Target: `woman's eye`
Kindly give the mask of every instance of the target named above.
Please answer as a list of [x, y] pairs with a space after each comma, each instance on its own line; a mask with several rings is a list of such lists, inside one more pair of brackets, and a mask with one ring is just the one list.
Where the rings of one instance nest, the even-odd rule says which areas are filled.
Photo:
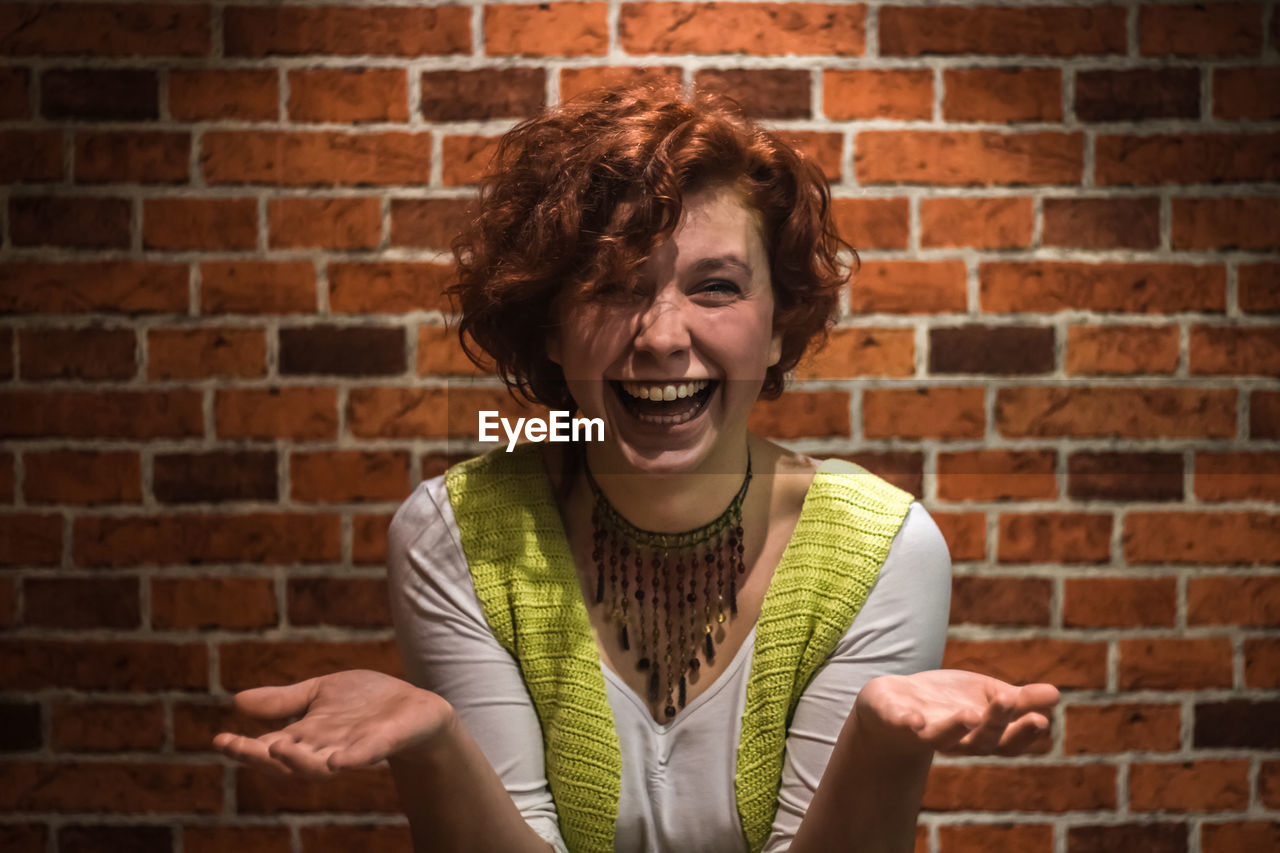
[[737, 294], [741, 291], [737, 284], [729, 280], [717, 279], [706, 281], [701, 287], [701, 291], [717, 294]]

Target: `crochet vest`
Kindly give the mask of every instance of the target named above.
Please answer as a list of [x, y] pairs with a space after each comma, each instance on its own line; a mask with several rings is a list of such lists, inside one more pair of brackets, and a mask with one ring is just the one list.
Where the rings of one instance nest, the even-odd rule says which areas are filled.
[[[492, 632], [517, 662], [541, 723], [547, 776], [564, 840], [572, 853], [612, 852], [621, 784], [621, 753], [596, 642], [556, 503], [536, 446], [524, 445], [511, 452], [495, 451], [451, 468], [446, 475], [447, 490], [479, 601]], [[771, 581], [757, 624], [734, 780], [739, 817], [751, 852], [762, 850], [776, 813], [786, 735], [797, 702], [813, 675], [847, 631], [871, 589], [913, 497], [860, 467], [836, 459], [823, 462], [806, 496], [797, 526]]]

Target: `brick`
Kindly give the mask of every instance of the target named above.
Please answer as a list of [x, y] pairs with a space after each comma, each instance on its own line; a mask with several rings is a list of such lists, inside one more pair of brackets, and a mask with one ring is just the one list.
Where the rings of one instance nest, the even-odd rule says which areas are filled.
[[214, 377], [252, 378], [264, 376], [266, 372], [266, 341], [264, 331], [256, 329], [204, 327], [194, 328], [149, 329], [147, 341], [148, 351], [148, 379], [200, 379]]
[[490, 56], [522, 56], [537, 57], [560, 56], [604, 56], [608, 47], [607, 4], [599, 2], [553, 2], [533, 6], [489, 5], [484, 10], [485, 53]]
[[154, 120], [159, 118], [158, 92], [158, 77], [155, 70], [115, 68], [109, 69], [96, 68], [92, 69], [52, 69], [41, 74], [41, 112], [45, 118], [60, 119], [112, 121], [131, 121]]
[[1195, 495], [1203, 501], [1245, 500], [1280, 501], [1280, 454], [1273, 452], [1227, 452], [1217, 453], [1202, 451], [1195, 455]]
[[[13, 377], [15, 372], [14, 340], [15, 336], [14, 330], [10, 328], [2, 328], [0, 332], [0, 379], [9, 379]], [[5, 490], [0, 486], [0, 494]], [[0, 477], [0, 482], [3, 482], [3, 477]], [[0, 455], [0, 459], [5, 458]]]
[[974, 186], [1048, 184], [1079, 184], [1083, 173], [1083, 135], [1076, 133], [1043, 132], [1007, 133], [992, 131], [861, 131], [855, 138], [854, 170], [861, 184], [879, 183]]
[[880, 476], [915, 496], [923, 496], [924, 456], [920, 451], [864, 451], [838, 455], [838, 456]]
[[1003, 563], [1034, 562], [1087, 563], [1103, 563], [1110, 559], [1110, 537], [1113, 519], [1110, 515], [1077, 512], [1041, 512], [1037, 513], [1002, 513], [998, 520], [998, 535], [997, 560]]
[[741, 106], [745, 115], [760, 120], [806, 119], [811, 117], [810, 99], [811, 73], [804, 69], [712, 69], [697, 70], [694, 77], [695, 87], [703, 91], [719, 92], [735, 99]]
[[46, 837], [50, 831], [46, 826], [34, 824], [0, 824], [0, 849], [20, 851], [42, 851], [46, 849], [47, 842]]
[[289, 580], [287, 594], [290, 625], [334, 625], [357, 628], [388, 628], [391, 624], [388, 593], [385, 580], [381, 578], [297, 578]]
[[420, 79], [421, 114], [428, 121], [459, 121], [530, 117], [546, 104], [546, 71], [540, 68], [483, 68], [471, 70], [447, 70], [423, 72]]
[[0, 503], [11, 504], [15, 497], [16, 475], [14, 464], [14, 455], [7, 453], [0, 453]]
[[448, 311], [451, 305], [444, 291], [454, 281], [455, 273], [451, 265], [421, 262], [382, 261], [369, 263], [349, 262], [329, 264], [330, 308], [337, 313], [402, 313], [433, 310]]
[[222, 439], [291, 440], [298, 441], [336, 439], [338, 423], [337, 394], [334, 388], [293, 386], [286, 388], [221, 389], [216, 392], [214, 402], [214, 420], [217, 437]]
[[920, 208], [921, 246], [927, 248], [971, 247], [977, 249], [1004, 249], [1029, 247], [1031, 243], [1034, 215], [1031, 197], [1001, 197], [997, 198], [942, 198], [921, 200]]
[[235, 850], [256, 853], [292, 853], [293, 848], [290, 828], [283, 826], [218, 826], [184, 826], [182, 833], [184, 853], [223, 853], [230, 850]]
[[1000, 434], [1006, 437], [1122, 437], [1140, 438], [1183, 437], [1228, 438], [1235, 435], [1235, 392], [1230, 390], [1182, 388], [1058, 387], [1022, 387], [997, 389], [995, 415]]
[[24, 583], [24, 623], [33, 626], [69, 629], [138, 629], [141, 625], [139, 586], [136, 578], [29, 578]]
[[18, 330], [18, 340], [22, 378], [35, 380], [62, 379], [101, 380], [126, 380], [136, 375], [136, 335], [131, 329], [85, 327], [81, 328], [43, 328]]
[[1057, 499], [1056, 471], [1056, 453], [1050, 450], [1034, 451], [977, 450], [951, 453], [940, 453], [937, 460], [937, 495], [940, 500], [953, 501], [975, 500], [979, 501]]
[[57, 450], [53, 451], [28, 451], [25, 455], [24, 497], [29, 503], [42, 504], [56, 503], [86, 505], [110, 503], [138, 503], [142, 500], [140, 459], [137, 451], [82, 451]]
[[1249, 797], [1248, 762], [1241, 760], [1200, 760], [1177, 763], [1134, 763], [1130, 769], [1130, 807], [1135, 811], [1223, 811], [1242, 810], [1247, 806]]
[[904, 198], [835, 198], [832, 204], [832, 210], [838, 233], [857, 249], [907, 249], [910, 237], [910, 216], [909, 201]]
[[151, 565], [221, 563], [266, 563], [275, 564], [336, 562], [340, 556], [340, 519], [330, 514], [270, 513], [246, 514], [202, 513], [143, 517], [79, 517], [74, 522], [74, 560], [76, 565], [113, 567]]
[[1244, 685], [1249, 688], [1280, 688], [1280, 640], [1265, 638], [1260, 639], [1245, 639], [1244, 644]]
[[1280, 761], [1263, 761], [1261, 765], [1258, 788], [1260, 801], [1268, 808], [1275, 809], [1280, 801]]
[[171, 828], [163, 826], [149, 826], [105, 825], [97, 826], [73, 825], [60, 827], [58, 833], [58, 850], [62, 853], [104, 853], [108, 851], [127, 850], [131, 853], [168, 853], [173, 844]]
[[475, 388], [464, 389], [376, 386], [352, 387], [349, 393], [346, 420], [349, 432], [356, 438], [476, 438], [478, 431], [477, 412], [482, 409], [497, 410], [505, 417], [537, 416], [542, 410], [518, 404], [503, 389]]
[[778, 136], [800, 154], [802, 158], [815, 164], [829, 183], [837, 183], [842, 182], [843, 134], [836, 132], [808, 131], [788, 129], [779, 131]]
[[164, 745], [165, 735], [164, 709], [159, 702], [138, 702], [61, 700], [52, 706], [52, 745], [55, 750], [73, 752], [114, 752], [138, 750], [158, 751]]
[[15, 565], [54, 565], [60, 562], [62, 549], [62, 518], [57, 515], [24, 513], [0, 515], [0, 566]]
[[1181, 501], [1183, 497], [1183, 469], [1181, 453], [1107, 452], [1073, 452], [1068, 458], [1068, 498], [1079, 501], [1103, 500], [1112, 501]]
[[173, 704], [173, 720], [174, 750], [181, 752], [213, 752], [212, 740], [216, 734], [225, 731], [240, 733], [254, 738], [279, 728], [275, 721], [259, 720], [235, 711], [230, 699], [209, 701], [209, 697], [204, 697], [199, 701], [178, 701]]
[[1063, 626], [1073, 628], [1139, 627], [1175, 627], [1177, 619], [1178, 592], [1176, 578], [1069, 578], [1064, 581], [1062, 607]]
[[172, 453], [157, 453], [153, 459], [152, 488], [156, 499], [163, 503], [191, 503], [258, 500], [274, 502], [277, 498], [276, 452], [272, 451], [229, 450], [223, 451]]
[[974, 8], [886, 7], [881, 10], [879, 41], [881, 56], [921, 56], [933, 54], [972, 54], [1058, 56], [1124, 54], [1126, 44], [1125, 11], [1119, 7], [1042, 7], [1028, 8], [983, 6]]
[[296, 501], [310, 503], [334, 503], [372, 501], [403, 501], [410, 491], [409, 468], [409, 455], [407, 451], [337, 451], [294, 453], [290, 458], [290, 497]]
[[1068, 375], [1104, 375], [1171, 374], [1178, 369], [1180, 346], [1180, 330], [1174, 326], [1123, 325], [1073, 325], [1068, 328], [1065, 364]]
[[227, 9], [224, 16], [225, 47], [227, 55], [253, 57], [315, 55], [360, 56], [368, 55], [412, 58], [421, 56], [470, 53], [470, 9], [464, 6], [420, 7], [362, 6], [356, 7], [327, 6], [311, 7], [260, 7], [234, 6]]
[[1237, 851], [1252, 850], [1258, 851], [1280, 849], [1280, 821], [1255, 820], [1235, 823], [1204, 823], [1201, 827], [1201, 853], [1237, 853]]
[[21, 56], [87, 55], [92, 56], [201, 56], [209, 53], [211, 39], [208, 10], [199, 6], [108, 3], [86, 6], [74, 3], [6, 3], [0, 13], [0, 53]]
[[[0, 626], [7, 627], [14, 625], [16, 621], [17, 584], [14, 578], [4, 576], [0, 581]], [[0, 841], [4, 837], [0, 835]]]
[[950, 616], [950, 624], [973, 624], [997, 626], [1049, 626], [1053, 582], [1044, 578], [995, 577], [961, 575], [953, 577]]
[[1237, 267], [1237, 299], [1240, 309], [1246, 312], [1280, 314], [1280, 263], [1260, 263], [1256, 264], [1242, 264]]
[[619, 25], [619, 41], [626, 52], [633, 54], [715, 54], [861, 56], [865, 51], [865, 8], [862, 4], [808, 3], [785, 4], [765, 3], [666, 3], [639, 2], [624, 4]]
[[280, 329], [279, 334], [279, 370], [282, 375], [377, 376], [398, 375], [405, 371], [405, 342], [404, 329], [396, 327], [315, 325], [297, 328]]
[[1221, 625], [1267, 627], [1280, 627], [1280, 576], [1208, 576], [1189, 578], [1187, 582], [1187, 624], [1192, 625]]
[[1107, 754], [1134, 751], [1154, 751], [1169, 752], [1179, 750], [1180, 744], [1181, 708], [1175, 704], [1149, 703], [1127, 703], [1106, 706], [1072, 705], [1065, 707], [1065, 731], [1063, 747], [1065, 754]]
[[381, 204], [377, 198], [281, 198], [268, 201], [269, 243], [272, 248], [316, 248], [356, 250], [377, 248], [381, 240], [382, 223]]
[[775, 400], [758, 402], [748, 418], [748, 428], [762, 435], [777, 439], [836, 436], [846, 437], [851, 435], [850, 404], [848, 391], [786, 392]]
[[468, 199], [392, 199], [390, 211], [390, 245], [395, 246], [448, 250], [454, 238], [461, 230], [463, 224], [472, 218], [471, 209], [474, 202]]
[[387, 553], [386, 545], [388, 528], [392, 519], [392, 514], [357, 515], [352, 517], [352, 561], [358, 565], [385, 565]]
[[1130, 563], [1237, 565], [1271, 563], [1280, 548], [1280, 526], [1275, 515], [1261, 512], [1132, 512], [1126, 516], [1123, 544], [1126, 560]]
[[967, 304], [967, 273], [964, 261], [904, 261], [864, 261], [850, 284], [850, 312], [855, 315], [879, 313], [899, 313], [914, 314], [964, 312]]
[[938, 811], [1023, 811], [1060, 813], [1114, 808], [1116, 804], [1115, 768], [1106, 766], [1064, 765], [1031, 765], [1013, 766], [991, 765], [936, 766], [930, 772], [923, 802], [924, 809]]
[[823, 111], [826, 117], [834, 120], [867, 119], [928, 120], [932, 117], [933, 94], [933, 73], [927, 69], [852, 69], [848, 70], [827, 70], [823, 72]]
[[[388, 769], [365, 769], [349, 771], [324, 779], [295, 778], [285, 787], [267, 774], [242, 767], [236, 774], [237, 812], [242, 815], [255, 815], [311, 812], [400, 815], [403, 811]], [[350, 849], [369, 849], [361, 845]], [[397, 836], [406, 835], [402, 829]]]
[[307, 825], [298, 832], [307, 853], [342, 853], [349, 850], [371, 851], [371, 853], [391, 853], [411, 847], [412, 841], [408, 826], [331, 824], [327, 825]]
[[207, 646], [203, 643], [186, 643], [104, 640], [92, 642], [34, 639], [0, 641], [0, 671], [8, 690], [37, 690], [51, 688], [76, 688], [88, 690], [133, 691], [181, 690], [206, 691], [209, 686]]
[[143, 203], [143, 245], [145, 249], [164, 250], [251, 250], [257, 246], [257, 200], [252, 198], [197, 198], [186, 197], [146, 199]]
[[1131, 824], [1084, 826], [1072, 826], [1067, 828], [1067, 853], [1109, 853], [1120, 850], [1140, 850], [1146, 853], [1186, 853], [1188, 829], [1184, 824], [1166, 823], [1135, 823]]
[[1232, 686], [1232, 651], [1230, 638], [1222, 637], [1202, 637], [1198, 638], [1119, 639], [1118, 687], [1122, 690], [1190, 690]]
[[1264, 391], [1255, 391], [1249, 395], [1250, 418], [1249, 435], [1252, 438], [1280, 438], [1280, 392]]
[[41, 706], [36, 702], [0, 701], [0, 753], [24, 752], [41, 749], [43, 743]]
[[1095, 144], [1095, 181], [1098, 186], [1117, 185], [1196, 184], [1280, 181], [1280, 133], [1207, 133], [1193, 134], [1098, 135]]
[[984, 311], [997, 313], [1020, 312], [1043, 313], [1066, 310], [1085, 310], [1136, 313], [1171, 313], [1187, 311], [1222, 312], [1225, 308], [1226, 271], [1220, 265], [1191, 265], [1156, 263], [1017, 261], [1013, 262], [987, 262], [979, 265], [979, 297]]
[[30, 93], [31, 74], [28, 68], [2, 68], [0, 72], [0, 120], [31, 118], [32, 108]]
[[0, 809], [7, 811], [106, 812], [119, 813], [214, 813], [222, 809], [222, 767], [214, 765], [170, 764], [158, 762], [106, 762], [62, 763], [29, 761], [9, 763], [6, 767], [5, 781], [0, 787]]
[[141, 391], [24, 391], [0, 392], [0, 436], [15, 438], [63, 437], [72, 438], [120, 438], [139, 439], [197, 437], [203, 434], [200, 391], [187, 390], [145, 392]]
[[678, 87], [682, 81], [682, 70], [679, 66], [663, 65], [646, 66], [595, 66], [580, 68], [561, 68], [559, 81], [560, 99], [562, 104], [585, 93], [603, 89], [617, 89], [645, 83]]
[[267, 578], [245, 577], [197, 577], [180, 579], [152, 578], [150, 587], [152, 620], [153, 627], [160, 630], [185, 630], [208, 629], [234, 630], [267, 629], [277, 627], [278, 618], [273, 579]]
[[[36, 131], [14, 130], [0, 132], [0, 181], [8, 183], [57, 181], [63, 176], [62, 135], [60, 131]], [[0, 6], [0, 14], [8, 7]]]
[[1215, 118], [1229, 120], [1251, 119], [1264, 120], [1280, 118], [1280, 106], [1269, 94], [1280, 89], [1280, 67], [1255, 67], [1251, 68], [1213, 68], [1212, 91], [1213, 114]]
[[1211, 5], [1168, 7], [1148, 5], [1139, 8], [1138, 27], [1138, 45], [1142, 56], [1172, 55], [1202, 57], [1257, 56], [1262, 48], [1262, 3], [1215, 3]]
[[985, 415], [982, 389], [975, 387], [929, 387], [909, 389], [866, 389], [863, 393], [863, 435], [867, 438], [979, 438], [985, 432]]
[[74, 176], [77, 183], [117, 183], [172, 184], [185, 183], [189, 178], [191, 136], [187, 133], [163, 131], [93, 131], [76, 133], [74, 141]]
[[1054, 370], [1054, 330], [1050, 327], [1020, 326], [971, 326], [929, 329], [928, 371], [934, 375], [957, 374], [1026, 375], [1048, 373]]
[[1159, 246], [1160, 201], [1155, 198], [1046, 198], [1042, 200], [1043, 224], [1042, 245], [1097, 250], [1122, 248], [1153, 249]]
[[315, 267], [311, 261], [272, 262], [268, 261], [220, 261], [201, 263], [201, 312], [215, 314], [278, 314], [311, 313], [317, 310]]
[[1107, 644], [1103, 642], [1082, 642], [1046, 639], [970, 641], [953, 639], [947, 644], [943, 667], [976, 671], [1017, 684], [1048, 682], [1065, 689], [1102, 688], [1106, 683]]
[[1280, 714], [1280, 701], [1253, 701], [1246, 699], [1233, 699], [1228, 701], [1196, 703], [1195, 710], [1193, 744], [1196, 748], [1225, 748], [1267, 750], [1280, 750], [1280, 727], [1275, 726], [1275, 721]]
[[393, 640], [357, 642], [327, 642], [315, 640], [289, 641], [256, 641], [224, 642], [220, 648], [221, 679], [223, 688], [237, 690], [263, 685], [287, 684], [345, 669], [366, 668], [396, 676], [401, 674], [400, 660]]
[[470, 185], [479, 183], [488, 169], [497, 150], [497, 137], [474, 135], [450, 135], [445, 137], [442, 143], [442, 181], [445, 186], [453, 187]]
[[[488, 368], [483, 370], [475, 365], [465, 354], [459, 341], [456, 329], [439, 326], [429, 326], [425, 325], [418, 328], [417, 371], [420, 375], [444, 376], [448, 375], [473, 376], [493, 374], [494, 370], [492, 363], [487, 361]], [[472, 348], [480, 355], [478, 348]]]
[[938, 827], [939, 850], [943, 853], [977, 853], [995, 850], [1016, 850], [1025, 853], [1053, 853], [1053, 826], [1046, 824], [978, 825], [955, 825], [943, 824]]
[[288, 71], [289, 98], [287, 105], [289, 120], [301, 122], [404, 122], [408, 120], [408, 90], [406, 73], [403, 69], [381, 68], [324, 68]]
[[169, 111], [174, 118], [181, 121], [207, 121], [222, 120], [271, 121], [279, 117], [279, 74], [273, 69], [172, 69], [169, 75]]
[[1173, 249], [1198, 250], [1248, 249], [1264, 250], [1280, 248], [1280, 239], [1268, 225], [1280, 217], [1280, 199], [1262, 198], [1204, 198], [1184, 199], [1173, 199], [1171, 244]]
[[18, 197], [9, 199], [9, 223], [10, 239], [15, 246], [46, 246], [85, 249], [129, 248], [131, 236], [131, 204], [127, 199], [102, 197]]
[[210, 131], [203, 136], [201, 166], [203, 177], [211, 185], [234, 184], [255, 184], [299, 186], [424, 185], [430, 176], [430, 134], [401, 132], [369, 133], [262, 131]]
[[1099, 70], [1077, 72], [1074, 111], [1079, 120], [1094, 122], [1119, 121], [1124, 122], [1164, 118], [1197, 119], [1200, 114], [1200, 71], [1194, 68], [1168, 68], [1163, 69]]
[[944, 70], [943, 83], [945, 93], [942, 104], [942, 116], [949, 121], [963, 121], [1008, 123], [1026, 121], [1060, 122], [1062, 118], [1061, 73], [1058, 69], [1002, 67], [998, 68], [950, 69]]
[[821, 349], [807, 353], [795, 372], [798, 379], [824, 378], [849, 378], [859, 376], [911, 376], [914, 372], [914, 336], [911, 329], [861, 328], [833, 329]]
[[99, 261], [84, 263], [25, 262], [0, 263], [0, 311], [12, 313], [67, 314], [90, 313], [179, 313], [188, 310], [188, 274], [186, 266], [174, 264], [156, 264], [132, 261]]

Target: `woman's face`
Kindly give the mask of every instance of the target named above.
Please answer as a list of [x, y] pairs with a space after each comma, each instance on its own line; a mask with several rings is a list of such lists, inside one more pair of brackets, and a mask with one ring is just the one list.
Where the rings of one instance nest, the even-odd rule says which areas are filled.
[[658, 245], [642, 267], [636, 289], [619, 297], [588, 299], [562, 298], [557, 307], [558, 327], [548, 339], [548, 355], [563, 368], [569, 389], [584, 416], [602, 418], [607, 425], [605, 443], [587, 450], [600, 470], [631, 469], [654, 473], [740, 471], [748, 416], [762, 386], [768, 368], [781, 359], [781, 337], [773, 331], [774, 300], [767, 253], [762, 240], [758, 214], [730, 187], [717, 187], [686, 195], [681, 222], [668, 240]]

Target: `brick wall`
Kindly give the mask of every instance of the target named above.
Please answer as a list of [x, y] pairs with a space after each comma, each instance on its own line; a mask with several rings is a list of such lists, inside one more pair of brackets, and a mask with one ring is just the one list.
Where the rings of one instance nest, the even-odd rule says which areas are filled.
[[782, 401], [759, 409], [756, 427], [816, 454], [848, 454], [920, 494], [945, 532], [956, 563], [949, 664], [1065, 688], [1053, 735], [1024, 760], [939, 760], [929, 783], [918, 851], [1231, 853], [1280, 849], [1280, 196], [1280, 18], [1273, 2], [1041, 5], [600, 2], [308, 5], [245, 3], [0, 3], [0, 439], [0, 847], [6, 850], [263, 851], [408, 849], [391, 784], [378, 772], [288, 787], [226, 765], [207, 750], [232, 690], [360, 665], [397, 673], [381, 570], [388, 516], [414, 485], [474, 446], [475, 410], [506, 404], [490, 379], [476, 382], [443, 327], [448, 241], [496, 135], [538, 107], [646, 65], [689, 83], [724, 86], [817, 159], [831, 177], [841, 226], [864, 260], [839, 328]]

